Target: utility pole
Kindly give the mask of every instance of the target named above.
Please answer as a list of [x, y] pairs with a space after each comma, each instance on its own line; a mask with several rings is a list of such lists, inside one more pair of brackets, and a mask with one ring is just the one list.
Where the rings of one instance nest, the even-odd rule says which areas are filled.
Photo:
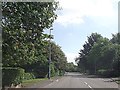
[[53, 30], [51, 27], [50, 31], [49, 36], [50, 34], [49, 43], [49, 55], [48, 66], [49, 64], [48, 71], [48, 79], [52, 78], [51, 77], [50, 73], [51, 75], [51, 30]]

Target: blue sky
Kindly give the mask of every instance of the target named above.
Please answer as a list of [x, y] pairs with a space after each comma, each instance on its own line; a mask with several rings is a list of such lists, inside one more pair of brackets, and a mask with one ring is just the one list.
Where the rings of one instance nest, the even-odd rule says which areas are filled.
[[90, 34], [96, 32], [100, 34], [105, 37], [110, 38], [112, 33], [114, 34], [118, 32], [118, 1], [120, 0], [58, 0], [60, 3], [60, 7], [62, 7], [62, 10], [59, 10], [56, 12], [58, 16], [57, 20], [54, 22], [52, 34], [54, 35], [54, 37], [53, 41], [55, 41], [62, 49], [67, 57], [68, 62], [75, 62], [74, 58], [78, 56], [78, 53], [81, 48], [82, 50], [82, 45], [84, 44], [87, 39], [87, 36], [90, 36]]

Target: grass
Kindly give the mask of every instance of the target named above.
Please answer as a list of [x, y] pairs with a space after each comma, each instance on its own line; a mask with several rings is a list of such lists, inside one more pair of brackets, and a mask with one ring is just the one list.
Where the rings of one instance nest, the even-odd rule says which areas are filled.
[[[39, 83], [45, 80], [48, 80], [48, 78], [40, 78], [36, 79], [25, 80], [20, 84], [24, 87], [30, 86], [34, 84]], [[54, 79], [56, 77], [51, 77], [51, 79]]]
[[43, 78], [41, 79], [35, 79], [25, 80], [21, 83], [23, 87], [29, 86], [42, 81], [47, 80], [47, 78]]

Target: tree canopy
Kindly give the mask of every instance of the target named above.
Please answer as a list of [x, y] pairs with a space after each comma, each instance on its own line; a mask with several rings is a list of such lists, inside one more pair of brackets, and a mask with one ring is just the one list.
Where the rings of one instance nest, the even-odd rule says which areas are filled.
[[[78, 62], [78, 67], [80, 68], [81, 72], [85, 72], [91, 74], [95, 74], [99, 73], [99, 71], [103, 70], [107, 72], [108, 74], [108, 70], [110, 72], [112, 72], [112, 74], [117, 76], [118, 75], [119, 75], [120, 68], [119, 63], [120, 62], [119, 59], [119, 53], [120, 55], [119, 49], [120, 47], [119, 42], [119, 38], [120, 34], [118, 33], [114, 35], [113, 36], [111, 40], [110, 40], [107, 38], [102, 37], [101, 35], [96, 33], [92, 33], [91, 36], [88, 37], [88, 42], [87, 42], [82, 46], [84, 47], [81, 51], [80, 49], [79, 57], [76, 58], [76, 62]], [[94, 34], [94, 38], [92, 38], [93, 36]]]
[[58, 7], [58, 3], [56, 2], [3, 2], [2, 5], [2, 30], [3, 28], [2, 35], [2, 51], [3, 55], [2, 59], [3, 67], [20, 67], [26, 70], [25, 71], [25, 72], [29, 72], [34, 74], [36, 78], [41, 77], [46, 77], [46, 76], [48, 72], [48, 62], [49, 44], [51, 44], [51, 59], [52, 61], [51, 66], [51, 70], [52, 74], [57, 72], [58, 71], [62, 72], [65, 71], [65, 67], [67, 62], [66, 57], [60, 46], [55, 44], [55, 43], [49, 41], [48, 39], [52, 37], [51, 36], [47, 34], [44, 33], [45, 30], [48, 29], [52, 28], [53, 23], [57, 17], [56, 11]]
[[37, 60], [38, 60], [39, 55], [42, 55], [42, 52], [44, 49], [45, 42], [44, 41], [45, 38], [49, 38], [47, 34], [43, 34], [44, 30], [44, 29], [52, 27], [52, 23], [53, 23], [57, 16], [55, 13], [55, 11], [57, 8], [57, 4], [54, 2], [41, 2], [43, 3], [37, 2], [3, 2], [2, 7], [2, 22], [3, 34], [2, 32], [3, 38], [3, 65], [8, 66], [12, 65], [19, 66], [24, 64], [31, 63]]

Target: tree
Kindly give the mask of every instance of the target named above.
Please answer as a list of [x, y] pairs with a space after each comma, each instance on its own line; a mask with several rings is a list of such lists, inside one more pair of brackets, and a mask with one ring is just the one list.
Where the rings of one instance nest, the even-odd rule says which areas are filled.
[[[96, 43], [95, 43], [88, 56], [87, 55], [88, 62], [89, 70], [91, 73], [95, 73], [100, 69], [111, 69], [111, 67], [114, 55], [115, 55], [115, 52], [112, 45], [109, 41], [110, 40], [106, 38], [102, 38]], [[107, 66], [106, 64], [107, 62]]]
[[[58, 70], [65, 71], [67, 62], [67, 59], [65, 55], [60, 46], [55, 44], [54, 42], [50, 42], [51, 46], [51, 62], [54, 64], [56, 72]], [[48, 54], [49, 54], [49, 46], [48, 44], [47, 53]], [[49, 55], [46, 55], [48, 59], [48, 57]]]
[[84, 72], [87, 72], [85, 71], [89, 68], [87, 62], [87, 56], [95, 43], [99, 40], [99, 38], [103, 37], [101, 35], [96, 33], [92, 33], [88, 38], [88, 42], [85, 42], [84, 46], [83, 44], [83, 50], [80, 50], [79, 55], [79, 56], [76, 60], [77, 63], [78, 61], [78, 66], [83, 69], [81, 70]]
[[47, 45], [45, 46], [43, 54], [38, 57], [39, 60], [31, 64], [24, 65], [23, 68], [26, 68], [24, 69], [28, 72], [35, 73], [33, 74], [37, 77], [36, 78], [46, 77], [48, 73], [48, 67], [49, 53], [50, 53], [49, 50], [49, 44], [51, 44], [51, 62], [50, 66], [51, 70], [51, 75], [53, 76], [57, 74], [59, 72], [64, 72], [66, 68], [67, 60], [64, 53], [59, 45], [57, 45], [53, 42], [49, 42], [51, 43], [47, 43]]
[[118, 32], [117, 34], [112, 36], [114, 37], [110, 40], [106, 38], [105, 38], [98, 34], [97, 36], [98, 36], [97, 38], [92, 41], [92, 39], [90, 38], [88, 38], [88, 41], [92, 43], [88, 45], [87, 44], [89, 43], [85, 42], [87, 43], [83, 45], [84, 49], [79, 53], [81, 55], [75, 60], [78, 60], [78, 65], [80, 69], [81, 67], [81, 71], [86, 72], [84, 71], [88, 71], [90, 75], [91, 74], [100, 74], [106, 76], [118, 76], [120, 75], [119, 71], [120, 73], [120, 64], [119, 66], [120, 60], [119, 62], [120, 57], [118, 56], [120, 56], [120, 52], [119, 37], [119, 33]]
[[75, 63], [71, 62], [69, 63], [67, 63], [66, 70], [68, 72], [77, 72], [77, 66], [73, 64]]
[[3, 2], [2, 7], [2, 19], [3, 37], [3, 45], [2, 43], [3, 49], [3, 65], [6, 66], [20, 66], [26, 64], [30, 64], [36, 61], [38, 61], [39, 56], [42, 55], [42, 50], [43, 52], [44, 48], [43, 46], [45, 45], [44, 39], [48, 37], [48, 35], [44, 34], [43, 35], [43, 30], [51, 27], [53, 23], [57, 16], [55, 13], [55, 11], [57, 8], [57, 4], [54, 2]]
[[114, 44], [115, 56], [113, 60], [113, 68], [114, 70], [117, 74], [118, 77], [120, 74], [120, 33], [115, 34], [114, 36], [114, 33], [112, 39], [110, 41]]
[[120, 33], [116, 33], [118, 34], [112, 34], [113, 37], [112, 38], [110, 41], [114, 44], [120, 44]]

